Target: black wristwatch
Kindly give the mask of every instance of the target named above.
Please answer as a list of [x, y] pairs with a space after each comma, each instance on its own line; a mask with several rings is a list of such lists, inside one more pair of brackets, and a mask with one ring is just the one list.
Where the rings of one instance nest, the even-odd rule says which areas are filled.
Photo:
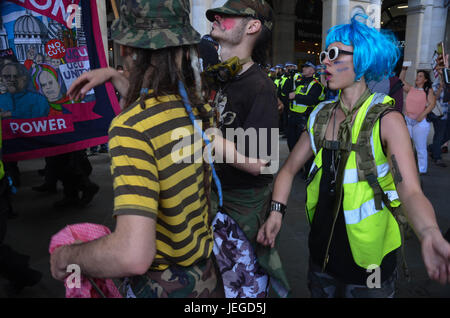
[[284, 217], [287, 207], [287, 206], [279, 202], [272, 200], [271, 203], [271, 211], [276, 211], [282, 214], [283, 218]]

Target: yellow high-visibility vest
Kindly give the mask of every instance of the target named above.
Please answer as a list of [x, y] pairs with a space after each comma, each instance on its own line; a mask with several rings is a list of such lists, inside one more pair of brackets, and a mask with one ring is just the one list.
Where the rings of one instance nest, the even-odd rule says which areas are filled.
[[[318, 81], [316, 79], [312, 79], [310, 83], [308, 85], [306, 91], [304, 91], [304, 89], [305, 85], [300, 85], [296, 87], [296, 92], [295, 90], [296, 95], [308, 95], [313, 85], [320, 85], [322, 89], [322, 91], [319, 97], [319, 101], [323, 101], [325, 98], [324, 88], [322, 84]], [[310, 107], [314, 107], [317, 105], [308, 105], [298, 104], [295, 99], [294, 99], [291, 105], [290, 106], [290, 110], [297, 113], [305, 113], [309, 106]]]
[[[356, 154], [352, 149], [345, 167], [343, 182], [343, 210], [348, 238], [354, 261], [359, 266], [366, 269], [371, 265], [380, 266], [383, 259], [387, 254], [401, 246], [401, 236], [398, 222], [383, 202], [381, 211], [376, 209], [374, 191], [366, 180], [360, 181], [358, 177]], [[318, 105], [310, 115], [307, 125], [313, 151], [315, 155], [314, 163], [311, 168], [309, 182], [307, 186], [307, 194], [306, 211], [308, 219], [312, 222], [319, 198], [319, 188], [322, 175], [322, 154], [323, 148], [317, 149], [314, 139], [314, 123], [318, 114], [330, 100]], [[378, 183], [389, 199], [391, 208], [400, 207], [399, 198], [389, 166], [388, 160], [384, 154], [380, 138], [380, 120], [378, 119], [372, 129], [371, 143], [372, 151], [376, 166]], [[374, 104], [391, 102], [392, 98], [383, 94], [372, 94], [363, 104], [357, 114], [352, 127], [352, 143], [356, 144], [367, 112]]]

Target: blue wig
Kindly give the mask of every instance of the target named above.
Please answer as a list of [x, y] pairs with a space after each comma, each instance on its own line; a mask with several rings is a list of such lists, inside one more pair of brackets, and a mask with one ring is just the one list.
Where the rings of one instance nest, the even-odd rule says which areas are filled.
[[352, 17], [350, 24], [344, 24], [335, 26], [329, 29], [326, 41], [326, 48], [333, 42], [340, 42], [349, 46], [353, 46], [354, 50], [353, 59], [354, 69], [356, 76], [355, 81], [364, 76], [367, 82], [373, 80], [378, 81], [392, 76], [397, 63], [400, 57], [400, 50], [396, 44], [396, 38], [391, 32], [383, 31], [381, 32], [360, 22], [355, 19], [359, 16], [365, 19], [369, 17], [358, 14]]

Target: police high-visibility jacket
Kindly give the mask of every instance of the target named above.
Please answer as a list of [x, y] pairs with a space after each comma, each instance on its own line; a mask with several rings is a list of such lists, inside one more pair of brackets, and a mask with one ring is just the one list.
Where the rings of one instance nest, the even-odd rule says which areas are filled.
[[303, 113], [307, 111], [308, 107], [311, 108], [316, 106], [318, 102], [323, 101], [325, 97], [324, 88], [322, 84], [320, 82], [313, 78], [309, 79], [305, 78], [300, 81], [300, 82], [295, 91], [296, 95], [308, 95], [314, 85], [317, 85], [321, 87], [321, 91], [320, 95], [316, 101], [316, 102], [310, 105], [302, 104], [298, 103], [295, 98], [290, 106], [290, 110], [297, 113]]
[[285, 84], [289, 77], [285, 75], [284, 74], [281, 78], [279, 86], [279, 90], [282, 97], [287, 96], [283, 93], [283, 89]]
[[[383, 203], [381, 210], [377, 210], [375, 206], [374, 192], [367, 181], [359, 181], [358, 175], [355, 151], [352, 150], [346, 164], [343, 179], [343, 194], [342, 203], [349, 243], [355, 263], [366, 270], [372, 264], [379, 266], [385, 255], [401, 246], [401, 236], [399, 226], [393, 215]], [[306, 211], [309, 221], [312, 222], [318, 201], [320, 181], [322, 174], [322, 148], [317, 149], [314, 140], [314, 123], [318, 114], [324, 106], [333, 101], [327, 101], [318, 105], [310, 115], [307, 126], [315, 159], [310, 171], [310, 177], [307, 187], [307, 194]], [[371, 143], [372, 154], [375, 159], [377, 174], [377, 178], [382, 190], [387, 196], [391, 202], [391, 207], [399, 207], [400, 203], [394, 182], [389, 167], [388, 160], [384, 154], [380, 138], [380, 119], [377, 119], [372, 130]], [[357, 114], [352, 127], [352, 144], [356, 143], [366, 114], [371, 107], [380, 103], [387, 103], [393, 100], [389, 96], [377, 93], [370, 96], [361, 107]]]

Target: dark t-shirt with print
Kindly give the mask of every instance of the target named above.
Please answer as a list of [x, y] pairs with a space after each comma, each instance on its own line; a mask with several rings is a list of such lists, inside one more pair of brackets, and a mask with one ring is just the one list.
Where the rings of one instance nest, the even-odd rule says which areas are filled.
[[[270, 79], [256, 63], [245, 72], [222, 87], [217, 94], [214, 102], [218, 115], [218, 125], [224, 137], [235, 142], [238, 151], [248, 157], [255, 158], [261, 158], [273, 155], [278, 157], [278, 150], [277, 145], [271, 142], [271, 128], [278, 129], [278, 117], [277, 100], [275, 87]], [[244, 189], [264, 186], [271, 183], [273, 179], [273, 174], [262, 174], [255, 176], [235, 168], [228, 164], [216, 164], [218, 176], [224, 189]], [[274, 141], [278, 142], [278, 138], [274, 134]], [[245, 142], [239, 141], [241, 137]]]

